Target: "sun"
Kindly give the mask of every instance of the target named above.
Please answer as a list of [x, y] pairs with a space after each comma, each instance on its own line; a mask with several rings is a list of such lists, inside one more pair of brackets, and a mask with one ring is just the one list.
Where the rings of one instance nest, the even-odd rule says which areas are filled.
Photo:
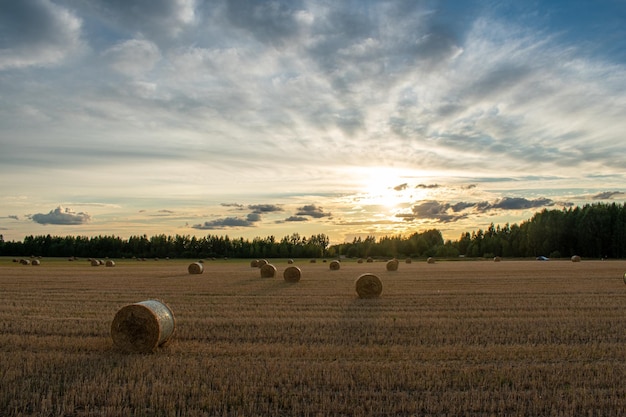
[[379, 167], [375, 168], [371, 168], [362, 173], [361, 181], [360, 185], [362, 204], [379, 206], [390, 210], [401, 206], [410, 200], [413, 190], [409, 183], [410, 176], [407, 173], [397, 169], [384, 167]]

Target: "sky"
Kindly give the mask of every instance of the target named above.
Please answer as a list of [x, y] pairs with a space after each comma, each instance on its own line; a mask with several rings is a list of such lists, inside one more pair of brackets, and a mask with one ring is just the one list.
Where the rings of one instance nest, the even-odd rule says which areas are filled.
[[457, 240], [463, 232], [526, 221], [541, 210], [626, 201], [626, 0], [568, 1], [400, 1], [0, 0], [0, 232], [6, 240], [20, 240], [29, 235], [85, 236], [226, 235], [232, 238], [325, 234], [336, 244], [358, 237], [407, 235], [435, 228], [447, 239]]

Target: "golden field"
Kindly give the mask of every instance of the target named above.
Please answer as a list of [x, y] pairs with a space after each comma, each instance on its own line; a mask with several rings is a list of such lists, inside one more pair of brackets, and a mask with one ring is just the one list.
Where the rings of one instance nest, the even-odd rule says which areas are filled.
[[[401, 262], [397, 271], [387, 272], [383, 262], [359, 264], [350, 260], [343, 261], [339, 270], [330, 270], [328, 263], [296, 260], [303, 273], [299, 283], [287, 283], [282, 279], [287, 260], [271, 260], [278, 270], [275, 278], [264, 278], [246, 261], [231, 260], [205, 261], [203, 275], [188, 274], [189, 260], [116, 260], [116, 267], [92, 267], [87, 260], [42, 259], [39, 266], [21, 265], [5, 258], [0, 259], [0, 415], [7, 416], [516, 416], [626, 416], [626, 261], [493, 261]], [[176, 317], [176, 328], [170, 341], [152, 354], [128, 354], [114, 347], [110, 334], [111, 322], [117, 311], [127, 304], [155, 298], [167, 303]], [[366, 272], [377, 274], [384, 286], [380, 299], [358, 299], [354, 286], [355, 278]]]

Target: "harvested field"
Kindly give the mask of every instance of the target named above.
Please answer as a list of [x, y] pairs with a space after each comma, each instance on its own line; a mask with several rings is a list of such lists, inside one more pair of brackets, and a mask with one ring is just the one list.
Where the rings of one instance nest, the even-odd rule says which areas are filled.
[[[276, 278], [264, 279], [248, 260], [208, 261], [201, 276], [190, 276], [186, 270], [189, 260], [171, 260], [151, 263], [116, 260], [116, 268], [92, 268], [89, 263], [47, 259], [37, 268], [26, 268], [8, 259], [0, 259], [0, 416], [61, 416], [248, 416], [252, 415], [299, 416], [447, 416], [488, 416], [492, 415], [543, 416], [573, 415], [626, 416], [626, 308], [625, 261], [488, 261], [439, 261], [429, 265], [422, 259], [389, 273], [383, 262], [361, 263], [344, 259], [340, 270], [331, 271], [326, 264], [294, 259], [306, 278], [294, 286], [282, 279], [287, 260], [271, 260], [277, 268]], [[150, 299], [164, 300], [176, 315], [176, 328], [169, 342], [152, 354], [130, 354], [117, 350], [110, 337], [110, 325], [118, 309], [132, 302]], [[354, 280], [363, 273], [375, 273], [385, 285], [380, 298], [360, 300], [354, 290]]]

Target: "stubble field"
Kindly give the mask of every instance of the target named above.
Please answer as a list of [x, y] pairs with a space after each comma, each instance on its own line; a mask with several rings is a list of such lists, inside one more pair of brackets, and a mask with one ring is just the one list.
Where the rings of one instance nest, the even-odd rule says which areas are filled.
[[[117, 260], [115, 268], [93, 267], [85, 260], [43, 259], [40, 266], [25, 266], [0, 258], [0, 415], [5, 416], [440, 416], [626, 416], [626, 286], [623, 281], [626, 261], [464, 261], [400, 263], [398, 271], [388, 273], [383, 262], [358, 264], [346, 259], [338, 271], [330, 271], [328, 263], [296, 260], [303, 273], [299, 283], [286, 283], [282, 277], [287, 261], [271, 260], [278, 270], [276, 278], [261, 278], [259, 270], [242, 261], [206, 261], [203, 275], [188, 275], [188, 261], [175, 260], [145, 261]], [[155, 298], [168, 303], [177, 320], [172, 340], [152, 354], [129, 354], [116, 349], [110, 335], [111, 320], [123, 305]], [[353, 280], [365, 272], [375, 273], [383, 282], [383, 295], [376, 299], [358, 299]]]

